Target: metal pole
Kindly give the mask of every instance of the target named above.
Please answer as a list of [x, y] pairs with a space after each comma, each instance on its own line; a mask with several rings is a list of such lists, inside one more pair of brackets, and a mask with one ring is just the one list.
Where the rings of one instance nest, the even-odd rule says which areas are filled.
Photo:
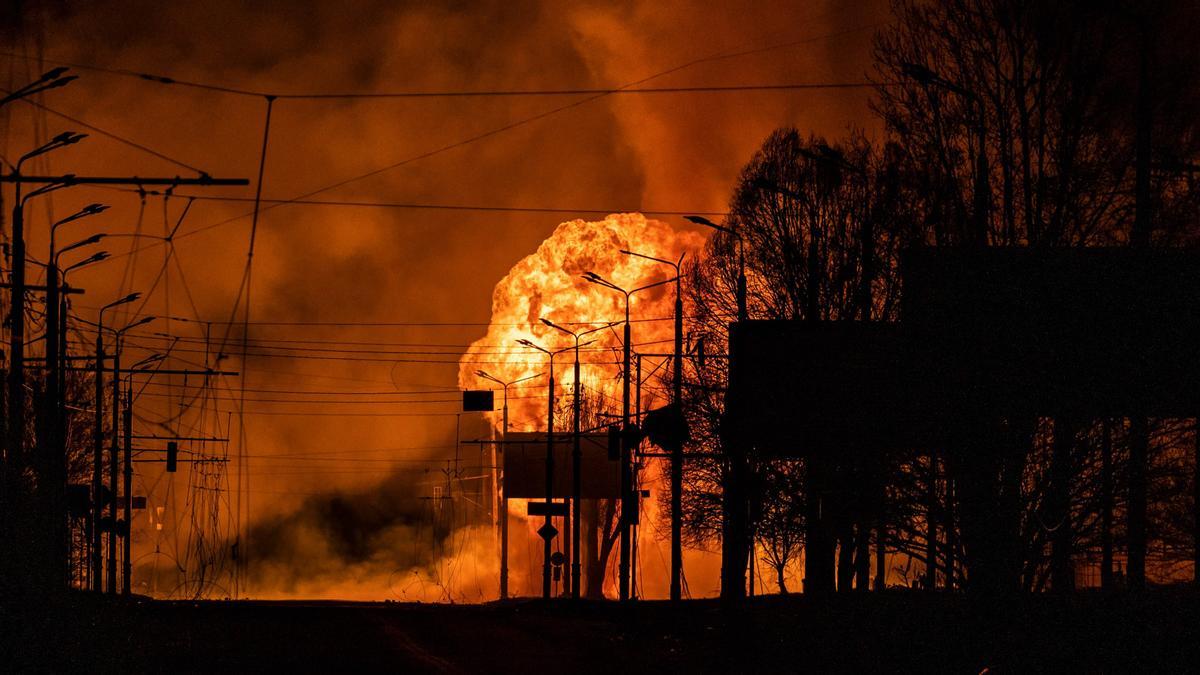
[[47, 374], [43, 402], [43, 408], [48, 436], [41, 451], [43, 455], [43, 465], [49, 469], [50, 493], [49, 515], [52, 523], [54, 565], [58, 566], [59, 580], [70, 584], [69, 543], [69, 531], [65, 500], [66, 466], [62, 440], [65, 434], [59, 425], [58, 402], [63, 393], [59, 385], [59, 351], [60, 341], [58, 337], [59, 284], [57, 267], [54, 262], [55, 251], [52, 227], [49, 263], [47, 270], [46, 329], [46, 352]]
[[[629, 524], [631, 544], [630, 565], [630, 596], [633, 600], [638, 598], [637, 562], [639, 527], [633, 521], [640, 507], [639, 478], [639, 466], [636, 455], [636, 447], [630, 447], [630, 497], [632, 505], [630, 512], [631, 519]], [[636, 425], [642, 425], [642, 396], [641, 387], [643, 382], [642, 375], [642, 354], [637, 354], [634, 371], [635, 390], [633, 413], [632, 417]]]
[[[25, 548], [17, 539], [28, 524], [17, 522], [18, 513], [29, 513], [28, 507], [22, 508], [20, 498], [24, 459], [24, 375], [23, 370], [24, 336], [25, 245], [23, 233], [23, 209], [19, 182], [15, 191], [12, 221], [12, 245], [9, 370], [8, 375], [7, 445], [4, 493], [7, 500], [5, 518], [8, 530], [4, 534], [8, 544], [6, 557], [18, 555], [15, 551]], [[13, 572], [20, 571], [20, 563], [14, 560]]]
[[619, 583], [619, 599], [624, 602], [630, 598], [630, 562], [631, 550], [630, 529], [632, 501], [631, 470], [629, 452], [630, 408], [631, 402], [631, 326], [629, 318], [629, 293], [625, 294], [625, 312], [623, 362], [624, 375], [623, 380], [623, 424], [621, 441], [620, 482], [622, 504], [619, 524], [620, 530]]
[[[682, 557], [682, 500], [683, 478], [683, 448], [682, 439], [677, 439], [676, 446], [672, 448], [671, 471], [671, 564], [670, 599], [676, 601], [681, 599]], [[673, 376], [673, 401], [681, 417], [683, 413], [682, 392], [682, 304], [680, 275], [677, 270], [676, 286], [674, 351], [675, 349], [675, 366]]]
[[[548, 417], [547, 439], [545, 465], [545, 499], [547, 511], [544, 520], [544, 526], [547, 531], [552, 527], [552, 518], [549, 507], [552, 501], [554, 469], [553, 444], [554, 376], [553, 371], [553, 353], [548, 353], [549, 362]], [[549, 599], [551, 594], [551, 564], [552, 548], [551, 537], [543, 536], [543, 584], [542, 594], [544, 599]]]
[[109, 512], [112, 523], [112, 529], [109, 536], [107, 590], [111, 594], [116, 594], [118, 533], [117, 524], [117, 506], [119, 458], [120, 369], [120, 333], [116, 332], [114, 339], [112, 386], [112, 443], [110, 447], [109, 486]]
[[[57, 426], [64, 486], [67, 482], [67, 461], [66, 444], [67, 436], [66, 379], [65, 360], [58, 368], [56, 384], [58, 394], [55, 401], [55, 408], [53, 412]], [[67, 352], [67, 304], [64, 295], [60, 295], [58, 317], [58, 352], [61, 360], [65, 359]], [[83, 556], [83, 568], [87, 570], [90, 553], [90, 549], [87, 555]], [[69, 568], [72, 544], [69, 540], [67, 544], [68, 564]], [[65, 521], [67, 538], [71, 536], [69, 522]], [[65, 274], [61, 279], [65, 286]], [[80, 577], [86, 577], [85, 573]]]
[[123, 473], [124, 495], [123, 499], [125, 530], [123, 542], [123, 564], [122, 593], [127, 596], [131, 594], [131, 553], [132, 515], [132, 387], [128, 386], [126, 392], [125, 405], [123, 417], [124, 421], [124, 460]]
[[581, 523], [580, 519], [581, 499], [581, 464], [582, 460], [581, 449], [581, 371], [579, 355], [579, 338], [575, 337], [573, 429], [572, 477], [572, 488], [573, 508], [571, 514], [572, 525], [571, 590], [570, 594], [573, 599], [578, 599], [580, 592], [581, 557], [580, 538]]
[[747, 296], [747, 281], [745, 271], [744, 246], [744, 242], [740, 233], [737, 235], [739, 250], [739, 271], [737, 293], [737, 303], [738, 321], [744, 322], [748, 319]]
[[[500, 588], [500, 599], [507, 599], [508, 595], [508, 524], [509, 516], [507, 491], [503, 491], [501, 499], [501, 516], [500, 520], [501, 536]], [[503, 427], [502, 442], [506, 444], [503, 446], [502, 453], [507, 451], [506, 445], [508, 429], [508, 384], [503, 386]]]
[[93, 462], [92, 499], [93, 515], [92, 548], [92, 589], [97, 592], [103, 591], [103, 555], [101, 525], [103, 518], [101, 495], [103, 476], [103, 391], [104, 379], [103, 362], [104, 358], [103, 335], [103, 311], [99, 316], [96, 339], [96, 350], [94, 399]]

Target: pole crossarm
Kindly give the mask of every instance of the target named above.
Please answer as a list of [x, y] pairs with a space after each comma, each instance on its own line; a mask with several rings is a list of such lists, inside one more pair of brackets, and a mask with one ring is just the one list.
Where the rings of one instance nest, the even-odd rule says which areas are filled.
[[[141, 373], [148, 374], [189, 375], [206, 375], [235, 376], [239, 375], [239, 372], [231, 371], [222, 371], [199, 369], [140, 369], [120, 368], [116, 372], [131, 374], [137, 374]], [[68, 371], [79, 371], [92, 372], [94, 368], [67, 368]], [[112, 372], [113, 369], [106, 369], [107, 372]]]
[[136, 440], [159, 440], [174, 441], [197, 442], [228, 442], [230, 438], [214, 437], [196, 437], [174, 436], [146, 435], [139, 435], [135, 434], [130, 437]]
[[101, 176], [86, 176], [70, 175], [56, 176], [11, 174], [0, 175], [0, 183], [60, 184], [65, 186], [78, 185], [120, 185], [145, 186], [249, 186], [249, 178], [215, 178], [207, 175], [194, 178], [175, 177]]
[[[59, 292], [67, 294], [85, 294], [85, 289], [74, 287], [60, 287]], [[46, 291], [50, 289], [47, 286], [43, 285], [34, 285], [26, 284], [22, 287], [28, 291]], [[12, 284], [8, 282], [0, 283], [0, 288], [12, 288]]]

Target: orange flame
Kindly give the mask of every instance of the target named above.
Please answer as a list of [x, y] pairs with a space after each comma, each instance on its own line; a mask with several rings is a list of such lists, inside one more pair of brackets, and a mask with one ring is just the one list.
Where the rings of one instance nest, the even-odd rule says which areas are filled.
[[[668, 260], [678, 260], [681, 254], [699, 249], [704, 239], [695, 233], [674, 229], [671, 225], [636, 214], [614, 214], [601, 221], [564, 221], [532, 254], [519, 261], [494, 289], [491, 323], [486, 335], [466, 350], [461, 362], [459, 380], [463, 388], [488, 388], [495, 385], [475, 375], [478, 368], [505, 382], [547, 371], [546, 355], [516, 343], [523, 338], [552, 351], [573, 345], [572, 338], [540, 322], [541, 317], [575, 331], [624, 320], [624, 295], [585, 280], [582, 275], [590, 271], [627, 290], [672, 277], [675, 272], [670, 266], [620, 253], [624, 249]], [[671, 283], [633, 295], [630, 305], [634, 351], [663, 352], [671, 350], [674, 291]], [[620, 346], [620, 326], [600, 332], [583, 340], [594, 340], [580, 360], [585, 362], [581, 376], [588, 395], [602, 394], [609, 400], [620, 398], [620, 358], [613, 358]], [[520, 392], [545, 392], [544, 379], [531, 381], [528, 387], [510, 391], [510, 429], [545, 429], [545, 396], [527, 396]], [[555, 358], [556, 395], [572, 391], [573, 382], [569, 353]], [[499, 429], [501, 416], [495, 415], [492, 423]]]
[[[548, 371], [547, 355], [516, 343], [526, 339], [552, 352], [574, 346], [573, 338], [542, 323], [543, 317], [576, 333], [625, 319], [625, 294], [584, 280], [583, 273], [592, 272], [626, 291], [669, 279], [675, 273], [671, 266], [621, 253], [621, 249], [676, 262], [683, 253], [698, 251], [703, 243], [702, 236], [638, 214], [613, 214], [600, 221], [577, 220], [561, 223], [534, 253], [519, 261], [494, 288], [491, 321], [486, 335], [472, 344], [460, 361], [459, 383], [464, 388], [496, 388], [495, 384], [475, 374], [479, 369], [506, 383]], [[619, 412], [621, 404], [621, 325], [582, 338], [592, 343], [581, 349], [581, 380], [587, 398], [601, 397], [609, 412]], [[630, 300], [633, 352], [662, 353], [672, 351], [674, 298], [674, 284], [666, 284], [634, 294]], [[509, 390], [510, 431], [546, 429], [546, 379], [540, 376]], [[510, 585], [531, 594], [536, 591], [537, 554], [521, 553], [523, 547], [515, 538], [510, 545]], [[555, 396], [569, 396], [574, 387], [573, 354], [569, 351], [555, 358]], [[648, 527], [639, 538], [644, 551], [658, 543]], [[649, 522], [658, 509], [653, 499], [642, 501]], [[498, 432], [502, 426], [502, 414], [496, 412], [490, 421]], [[526, 520], [524, 529], [532, 541], [535, 523]], [[520, 518], [525, 510], [514, 504], [509, 517]], [[645, 477], [658, 476], [658, 470], [644, 472]], [[666, 570], [652, 575], [666, 579]], [[650, 587], [664, 585], [651, 580]]]

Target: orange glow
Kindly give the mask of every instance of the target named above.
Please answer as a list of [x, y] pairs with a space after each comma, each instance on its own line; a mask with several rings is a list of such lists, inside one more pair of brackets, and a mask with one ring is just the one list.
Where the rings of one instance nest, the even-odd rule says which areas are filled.
[[[636, 214], [614, 214], [601, 221], [574, 220], [563, 223], [532, 254], [520, 260], [494, 288], [491, 322], [486, 335], [472, 344], [463, 357], [458, 380], [463, 388], [492, 388], [494, 384], [475, 375], [480, 367], [505, 382], [547, 370], [545, 355], [516, 343], [524, 338], [553, 351], [574, 344], [569, 337], [539, 322], [542, 317], [571, 329], [582, 330], [625, 319], [623, 294], [585, 281], [582, 274], [591, 271], [627, 290], [672, 277], [671, 267], [619, 253], [622, 248], [665, 259], [677, 260], [682, 253], [698, 251], [704, 239], [695, 233], [677, 230], [668, 224]], [[633, 295], [630, 306], [634, 352], [663, 353], [671, 351], [674, 286], [669, 284]], [[600, 393], [619, 408], [621, 394], [619, 325], [612, 331], [599, 332], [583, 340], [595, 340], [581, 356], [585, 396]], [[518, 391], [510, 391], [510, 430], [544, 430], [547, 421], [544, 378]], [[555, 358], [556, 396], [569, 396], [573, 386], [572, 355], [565, 353]], [[501, 415], [493, 415], [494, 428], [500, 429]]]
[[[493, 388], [497, 385], [474, 374], [480, 368], [506, 383], [548, 370], [546, 355], [516, 343], [522, 338], [554, 351], [574, 345], [572, 338], [540, 322], [541, 317], [572, 330], [585, 330], [624, 319], [624, 296], [620, 292], [585, 281], [582, 275], [591, 271], [627, 291], [670, 278], [675, 272], [670, 266], [620, 253], [621, 248], [668, 260], [678, 260], [681, 254], [697, 252], [704, 241], [702, 236], [638, 214], [613, 214], [600, 221], [575, 220], [561, 223], [534, 253], [520, 260], [494, 288], [491, 321], [486, 335], [473, 343], [462, 358], [458, 380], [463, 388]], [[582, 339], [593, 343], [581, 349], [581, 378], [586, 399], [600, 395], [607, 413], [621, 412], [621, 325]], [[634, 353], [668, 353], [673, 347], [674, 284], [667, 284], [632, 295], [630, 306]], [[546, 426], [546, 382], [544, 376], [509, 390], [510, 431], [544, 430]], [[540, 568], [540, 555], [518, 555], [525, 547], [521, 532], [532, 538], [541, 521], [526, 520], [524, 503], [511, 504], [511, 517], [525, 521], [524, 528], [510, 527], [510, 579], [515, 593], [532, 594], [536, 589], [520, 587], [532, 568]], [[555, 358], [555, 395], [567, 402], [574, 388], [573, 355], [569, 350]], [[658, 506], [653, 499], [643, 501], [642, 551], [658, 544], [651, 532]], [[657, 379], [645, 383], [642, 397], [643, 409], [666, 403], [661, 394], [655, 394]], [[646, 465], [642, 476], [657, 481], [658, 467]], [[490, 417], [498, 435], [503, 415], [498, 411]]]

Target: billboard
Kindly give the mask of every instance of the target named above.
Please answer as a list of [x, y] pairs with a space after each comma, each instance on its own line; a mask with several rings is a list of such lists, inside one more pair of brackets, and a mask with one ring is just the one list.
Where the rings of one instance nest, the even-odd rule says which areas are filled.
[[[506, 441], [499, 443], [497, 447], [502, 456], [504, 493], [507, 498], [545, 499], [547, 436], [545, 432], [510, 432]], [[614, 499], [620, 496], [620, 466], [618, 461], [608, 459], [608, 433], [588, 433], [581, 435], [581, 496], [585, 499]], [[560, 499], [572, 496], [572, 464], [573, 434], [568, 433], [554, 433], [553, 449], [554, 465], [553, 493], [551, 497]]]

